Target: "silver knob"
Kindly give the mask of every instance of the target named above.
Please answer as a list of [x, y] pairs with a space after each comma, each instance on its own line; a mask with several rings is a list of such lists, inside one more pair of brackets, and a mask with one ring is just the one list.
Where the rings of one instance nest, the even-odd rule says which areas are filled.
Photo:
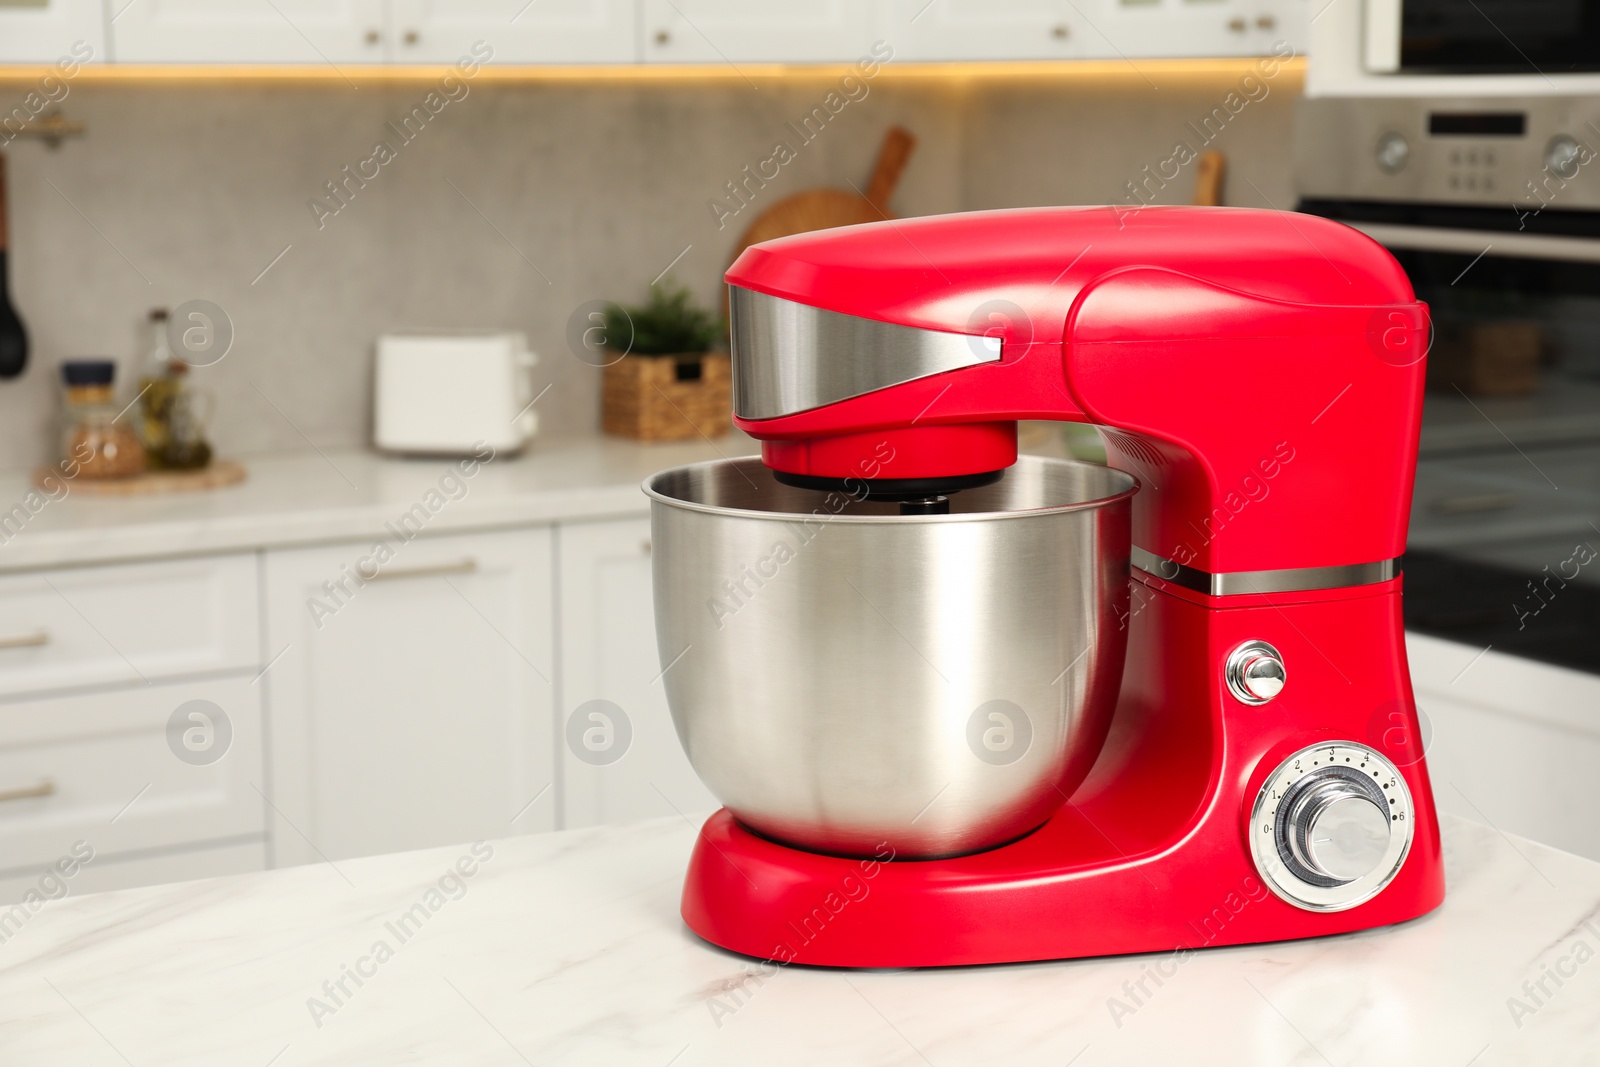
[[1227, 658], [1224, 672], [1227, 685], [1233, 696], [1241, 702], [1253, 706], [1266, 704], [1280, 694], [1286, 682], [1286, 672], [1282, 657], [1275, 647], [1263, 641], [1254, 640], [1245, 642], [1233, 650]]
[[1584, 150], [1578, 141], [1570, 136], [1563, 134], [1555, 137], [1547, 144], [1545, 161], [1549, 170], [1560, 178], [1569, 179], [1575, 178], [1584, 161], [1583, 156]]
[[1406, 138], [1399, 133], [1391, 132], [1383, 135], [1377, 143], [1375, 156], [1378, 166], [1386, 173], [1394, 174], [1404, 169], [1408, 161], [1410, 150]]
[[1353, 908], [1373, 898], [1394, 880], [1406, 858], [1416, 830], [1416, 815], [1405, 779], [1394, 765], [1372, 748], [1355, 742], [1332, 740], [1303, 748], [1283, 758], [1260, 786], [1250, 811], [1249, 836], [1251, 856], [1257, 870], [1278, 897], [1305, 910], [1330, 912]]
[[1354, 881], [1374, 871], [1383, 861], [1389, 846], [1390, 816], [1364, 791], [1343, 778], [1332, 778], [1310, 786], [1296, 798], [1288, 817], [1288, 847], [1297, 862], [1305, 868], [1340, 884]]

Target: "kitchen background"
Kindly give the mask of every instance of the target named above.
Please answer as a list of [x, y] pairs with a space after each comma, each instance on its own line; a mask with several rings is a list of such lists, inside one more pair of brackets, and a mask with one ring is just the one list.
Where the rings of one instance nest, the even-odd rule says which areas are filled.
[[[1395, 81], [1362, 66], [1362, 4], [1285, 0], [880, 0], [876, 3], [565, 0], [431, 4], [416, 0], [30, 0], [0, 5], [0, 127], [9, 185], [9, 292], [32, 337], [27, 371], [0, 385], [0, 510], [26, 499], [33, 470], [60, 455], [60, 363], [93, 356], [118, 362], [119, 406], [132, 400], [152, 343], [148, 311], [210, 300], [234, 333], [227, 356], [186, 376], [216, 401], [209, 432], [218, 457], [244, 462], [245, 482], [224, 489], [123, 499], [92, 497], [81, 485], [0, 531], [0, 895], [16, 900], [80, 840], [97, 853], [72, 886], [82, 891], [659, 815], [696, 816], [713, 803], [684, 760], [664, 706], [651, 612], [649, 523], [638, 480], [664, 466], [752, 450], [740, 435], [651, 444], [600, 434], [602, 372], [571, 338], [596, 300], [640, 301], [663, 274], [715, 307], [721, 274], [748, 222], [783, 198], [811, 187], [864, 187], [888, 131], [901, 126], [917, 140], [888, 208], [898, 216], [1029, 205], [1187, 203], [1199, 193], [1198, 162], [1171, 163], [1177, 143], [1223, 153], [1222, 203], [1291, 210], [1315, 187], [1333, 213], [1384, 132], [1307, 104], [1391, 93], [1482, 94], [1484, 83], [1421, 75]], [[1543, 647], [1575, 644], [1551, 613], [1509, 655], [1499, 634], [1426, 625], [1410, 639], [1412, 667], [1441, 808], [1600, 858], [1592, 768], [1600, 753], [1600, 675]], [[416, 329], [521, 331], [533, 352], [538, 438], [487, 463], [381, 456], [373, 449], [375, 338]], [[1539, 395], [1464, 401], [1433, 392], [1413, 528], [1448, 550], [1514, 517], [1551, 552], [1600, 516], [1589, 452], [1562, 458], [1568, 511], [1554, 528], [1505, 427], [1542, 426], [1549, 381]], [[434, 90], [451, 99], [335, 212], [329, 191]], [[783, 139], [796, 155], [722, 226], [715, 209]], [[183, 755], [190, 702], [225, 711], [199, 755]], [[398, 550], [379, 582], [351, 579], [379, 541]], [[792, 129], [833, 93], [836, 114], [804, 145]], [[443, 78], [480, 39], [496, 51], [471, 77]], [[895, 50], [868, 79], [854, 65], [878, 40]], [[1025, 447], [1061, 452], [1060, 431], [1027, 427]], [[1530, 76], [1504, 75], [1497, 92], [1554, 93]], [[1596, 75], [1562, 75], [1562, 93], [1596, 95]], [[93, 56], [69, 75], [52, 66], [78, 42]], [[582, 741], [597, 722], [617, 744], [611, 756]], [[421, 536], [394, 524], [430, 498]], [[1481, 551], [1534, 573], [1526, 553]], [[1444, 586], [1479, 589], [1481, 581], [1446, 573]]]
[[[889, 66], [721, 230], [707, 200], [731, 202], [723, 185], [760, 160], [837, 84], [840, 74], [694, 78], [653, 83], [507, 84], [479, 77], [320, 229], [307, 203], [358, 159], [433, 86], [429, 82], [277, 84], [73, 84], [61, 111], [88, 131], [54, 149], [19, 139], [10, 146], [13, 296], [32, 333], [38, 356], [24, 377], [0, 391], [0, 461], [11, 467], [45, 462], [54, 451], [56, 363], [90, 354], [132, 361], [148, 348], [147, 309], [208, 298], [226, 311], [236, 331], [233, 352], [194, 376], [218, 397], [217, 447], [225, 455], [365, 445], [371, 438], [371, 349], [378, 334], [408, 327], [522, 329], [539, 358], [541, 434], [560, 437], [596, 432], [600, 374], [570, 352], [565, 332], [574, 308], [594, 299], [643, 300], [648, 283], [680, 255], [670, 275], [710, 302], [735, 241], [756, 212], [808, 186], [864, 186], [886, 128], [904, 125], [919, 141], [892, 203], [901, 216], [1034, 204], [1111, 202], [1127, 196], [1125, 184], [1170, 155], [1173, 143], [1233, 89], [1243, 71], [1197, 74], [1162, 72], [1154, 86], [1134, 72], [1056, 73], [1024, 79], [904, 77]], [[1217, 138], [1233, 169], [1232, 203], [1288, 206], [1293, 198], [1286, 144], [1301, 73], [1288, 68]], [[1156, 202], [1187, 203], [1195, 182], [1191, 168], [1154, 194]], [[0, 86], [19, 99], [27, 84]]]

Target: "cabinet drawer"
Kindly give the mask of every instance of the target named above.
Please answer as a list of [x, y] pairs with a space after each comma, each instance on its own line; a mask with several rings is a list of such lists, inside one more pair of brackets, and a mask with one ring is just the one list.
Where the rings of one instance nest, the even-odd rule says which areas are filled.
[[0, 577], [0, 697], [97, 684], [153, 681], [160, 678], [254, 667], [258, 660], [257, 560], [251, 554], [125, 565], [63, 569]]
[[[228, 679], [169, 684], [0, 705], [0, 871], [15, 873], [53, 863], [82, 839], [100, 856], [264, 833], [263, 799], [253, 785], [262, 781], [260, 694], [245, 676]], [[206, 764], [210, 753], [185, 750], [188, 759], [178, 757], [168, 739], [169, 722], [180, 707], [196, 700], [211, 702], [221, 713], [211, 712], [211, 740], [223, 755]], [[177, 747], [183, 748], [182, 730], [202, 728], [186, 709], [179, 724]], [[202, 745], [205, 737], [192, 733], [191, 744]]]
[[[0, 907], [26, 900], [30, 893], [45, 901], [101, 892], [261, 871], [265, 869], [265, 843], [259, 840], [237, 844], [184, 851], [163, 855], [126, 858], [95, 853], [90, 861], [82, 864], [75, 856], [59, 867], [55, 863], [25, 873], [0, 876]], [[27, 922], [32, 910], [27, 913], [0, 911], [0, 934], [11, 932]]]

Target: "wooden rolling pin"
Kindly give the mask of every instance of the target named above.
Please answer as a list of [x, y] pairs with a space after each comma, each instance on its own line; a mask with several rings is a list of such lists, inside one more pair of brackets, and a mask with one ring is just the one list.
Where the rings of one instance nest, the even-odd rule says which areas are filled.
[[1226, 171], [1226, 158], [1221, 152], [1212, 150], [1201, 154], [1196, 165], [1196, 186], [1192, 202], [1195, 206], [1220, 206], [1222, 202], [1222, 194]]

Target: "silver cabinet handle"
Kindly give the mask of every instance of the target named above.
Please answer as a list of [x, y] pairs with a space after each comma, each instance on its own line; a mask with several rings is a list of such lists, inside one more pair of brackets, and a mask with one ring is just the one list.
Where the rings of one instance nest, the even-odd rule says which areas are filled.
[[42, 646], [48, 644], [50, 636], [47, 630], [41, 628], [30, 631], [26, 631], [4, 635], [0, 635], [0, 650]]
[[53, 795], [56, 790], [55, 782], [49, 779], [45, 779], [31, 785], [19, 786], [6, 789], [0, 789], [0, 802], [47, 797]]
[[366, 581], [372, 581], [408, 579], [473, 573], [479, 568], [476, 559], [467, 558], [453, 563], [398, 569], [381, 569]]

